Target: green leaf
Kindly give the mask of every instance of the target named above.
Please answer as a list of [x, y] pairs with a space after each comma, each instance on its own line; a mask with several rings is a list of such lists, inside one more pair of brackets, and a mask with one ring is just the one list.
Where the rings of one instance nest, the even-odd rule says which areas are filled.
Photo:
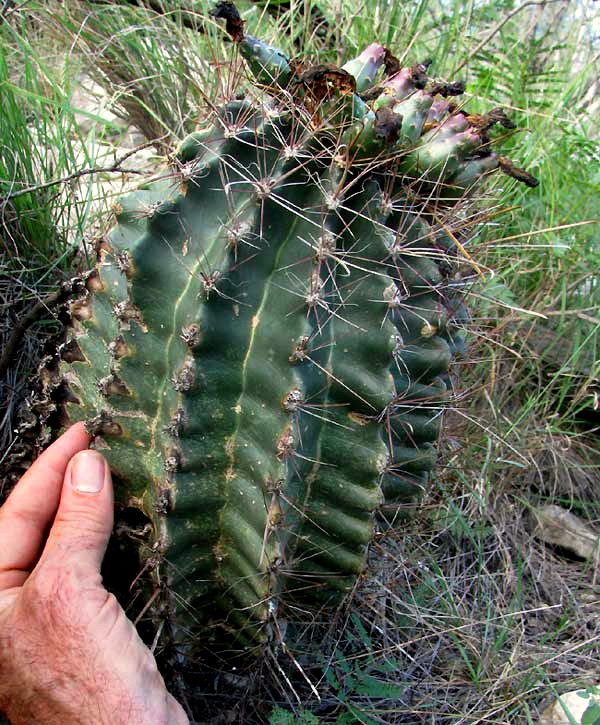
[[293, 713], [284, 709], [279, 707], [275, 707], [269, 717], [269, 725], [318, 725], [319, 722], [319, 718], [308, 710], [302, 710], [297, 713]]
[[581, 725], [600, 725], [600, 705], [596, 702], [591, 702], [588, 706], [582, 716]]

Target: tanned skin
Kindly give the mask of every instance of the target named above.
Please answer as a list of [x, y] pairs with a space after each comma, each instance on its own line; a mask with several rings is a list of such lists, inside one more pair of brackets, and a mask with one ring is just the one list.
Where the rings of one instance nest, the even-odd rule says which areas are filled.
[[97, 451], [87, 450], [90, 440], [81, 422], [69, 428], [63, 436], [50, 446], [28, 470], [0, 510], [0, 709], [8, 715], [13, 725], [90, 725], [182, 725], [189, 722], [184, 710], [167, 691], [154, 659], [116, 599], [103, 587], [100, 568], [113, 525], [113, 493], [109, 466]]

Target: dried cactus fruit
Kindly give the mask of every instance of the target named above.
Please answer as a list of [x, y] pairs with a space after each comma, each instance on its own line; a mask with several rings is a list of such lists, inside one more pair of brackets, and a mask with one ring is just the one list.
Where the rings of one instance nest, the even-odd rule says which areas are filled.
[[[87, 296], [73, 304], [73, 323], [57, 378], [68, 382], [67, 420], [84, 420], [112, 467], [120, 505], [135, 523], [119, 522], [116, 530], [134, 540], [151, 597], [142, 612], [160, 621], [161, 637], [184, 652], [194, 651], [199, 635], [218, 631], [235, 648], [255, 647], [296, 602], [336, 603], [362, 572], [377, 516], [388, 524], [417, 505], [433, 469], [452, 356], [462, 345], [466, 310], [450, 275], [468, 229], [456, 207], [490, 170], [515, 168], [490, 150], [489, 127], [505, 120], [497, 112], [478, 118], [456, 110], [446, 98], [461, 93], [464, 86], [427, 80], [428, 62], [400, 70], [393, 56], [376, 42], [342, 68], [291, 62], [283, 53], [247, 35], [233, 4], [221, 1], [214, 11], [240, 49], [258, 83], [251, 100], [233, 100], [215, 113], [212, 128], [193, 134], [180, 145], [173, 174], [123, 199], [116, 210], [117, 224], [99, 249], [99, 264]], [[385, 68], [391, 73], [375, 86], [376, 75]]]

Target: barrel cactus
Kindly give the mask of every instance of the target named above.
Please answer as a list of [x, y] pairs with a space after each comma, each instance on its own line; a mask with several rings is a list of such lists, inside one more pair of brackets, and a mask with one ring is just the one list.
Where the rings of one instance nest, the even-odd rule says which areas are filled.
[[170, 173], [124, 198], [115, 208], [117, 224], [98, 247], [98, 264], [83, 297], [71, 304], [72, 324], [58, 365], [46, 383], [62, 401], [63, 421], [83, 420], [113, 470], [120, 513], [115, 530], [121, 541], [132, 541], [140, 560], [133, 574], [148, 594], [140, 614], [153, 620], [165, 645], [174, 645], [179, 653], [192, 652], [199, 640], [225, 643], [233, 651], [246, 651], [282, 634], [291, 610], [336, 605], [364, 570], [367, 548], [377, 526], [392, 526], [417, 506], [434, 467], [442, 413], [448, 399], [450, 362], [463, 345], [466, 312], [455, 270], [472, 227], [464, 205], [487, 175], [498, 168], [533, 186], [536, 180], [491, 150], [490, 128], [497, 123], [509, 128], [513, 124], [498, 108], [484, 116], [469, 115], [454, 102], [464, 86], [428, 79], [428, 62], [405, 68], [377, 42], [343, 67], [297, 62], [248, 34], [233, 4], [221, 1], [214, 10], [256, 80], [246, 94], [215, 110], [209, 123], [181, 143]]

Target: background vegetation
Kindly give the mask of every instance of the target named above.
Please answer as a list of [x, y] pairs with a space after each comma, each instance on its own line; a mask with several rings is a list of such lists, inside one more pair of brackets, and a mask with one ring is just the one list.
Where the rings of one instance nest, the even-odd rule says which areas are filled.
[[[600, 529], [599, 385], [600, 249], [597, 240], [600, 215], [599, 90], [600, 15], [592, 4], [554, 0], [544, 2], [424, 0], [412, 2], [284, 1], [238, 3], [250, 30], [295, 54], [333, 63], [352, 56], [376, 39], [409, 64], [431, 57], [433, 75], [469, 82], [465, 100], [471, 112], [503, 106], [519, 126], [504, 142], [506, 153], [541, 179], [537, 190], [526, 189], [497, 174], [481, 202], [483, 224], [468, 248], [484, 275], [465, 269], [472, 314], [469, 353], [456, 367], [456, 402], [447, 422], [438, 476], [417, 519], [394, 532], [381, 535], [372, 548], [370, 571], [316, 647], [292, 654], [277, 646], [256, 671], [242, 674], [222, 670], [204, 674], [205, 685], [195, 695], [210, 722], [333, 723], [536, 723], [540, 710], [560, 692], [597, 683], [600, 654], [599, 554], [586, 562], [533, 537], [531, 511], [546, 502], [560, 505]], [[107, 226], [113, 197], [142, 174], [158, 172], [179, 139], [202, 123], [204, 108], [229, 94], [245, 72], [200, 2], [53, 2], [3, 2], [0, 21], [0, 291], [1, 390], [0, 450], [4, 462], [20, 444], [14, 433], [18, 409], [29, 392], [45, 345], [61, 332], [58, 303], [63, 284], [92, 263], [94, 238]]]

